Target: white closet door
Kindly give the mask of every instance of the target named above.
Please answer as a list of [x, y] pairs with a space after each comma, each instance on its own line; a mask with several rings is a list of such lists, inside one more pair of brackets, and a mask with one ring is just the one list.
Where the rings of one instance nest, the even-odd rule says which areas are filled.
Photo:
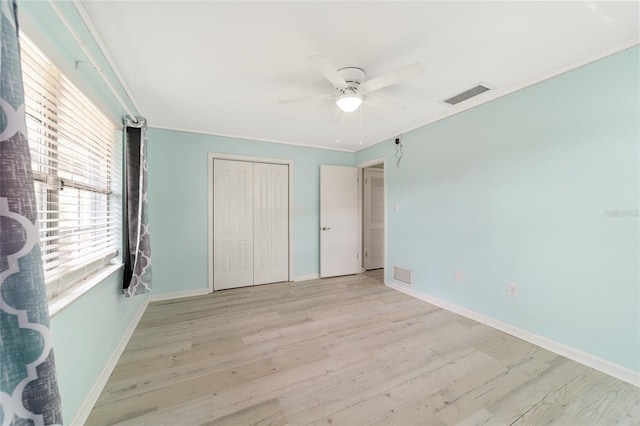
[[288, 281], [288, 166], [259, 163], [254, 163], [254, 283], [261, 284], [284, 281]]
[[271, 172], [271, 165], [257, 162], [254, 166], [254, 269], [254, 284], [262, 284], [271, 282], [271, 245], [272, 215]]
[[384, 172], [381, 170], [365, 169], [364, 174], [365, 181], [364, 192], [364, 223], [365, 227], [364, 236], [364, 244], [365, 250], [364, 265], [366, 270], [384, 268], [384, 210], [385, 206], [384, 201]]
[[253, 190], [254, 186], [253, 169], [253, 163], [214, 159], [214, 289], [218, 290], [253, 285], [254, 255], [254, 234], [253, 230], [254, 222]]
[[271, 282], [277, 282], [288, 281], [289, 277], [289, 168], [287, 165], [275, 165], [271, 165], [272, 211], [271, 221], [272, 225], [271, 242]]

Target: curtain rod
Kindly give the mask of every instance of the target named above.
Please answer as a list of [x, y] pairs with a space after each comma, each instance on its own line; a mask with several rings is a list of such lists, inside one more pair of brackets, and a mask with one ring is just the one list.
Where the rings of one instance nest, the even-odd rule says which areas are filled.
[[133, 121], [137, 122], [136, 116], [120, 96], [110, 81], [105, 74], [103, 69], [99, 67], [96, 60], [82, 40], [71, 26], [66, 18], [56, 4], [56, 0], [48, 0], [51, 6], [67, 29], [81, 48], [90, 61], [92, 65], [100, 75], [105, 83], [111, 91], [127, 114], [131, 117]]

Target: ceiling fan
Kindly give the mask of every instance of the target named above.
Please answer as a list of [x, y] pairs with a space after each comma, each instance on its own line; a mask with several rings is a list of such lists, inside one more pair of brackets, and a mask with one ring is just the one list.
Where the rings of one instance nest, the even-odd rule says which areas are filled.
[[341, 111], [350, 112], [357, 110], [362, 103], [383, 107], [401, 109], [403, 105], [369, 95], [374, 91], [415, 77], [424, 73], [424, 69], [420, 62], [413, 63], [381, 76], [365, 81], [365, 70], [355, 67], [335, 68], [327, 57], [319, 55], [308, 58], [312, 63], [327, 80], [332, 83], [336, 91], [330, 94], [300, 97], [280, 100], [279, 103], [284, 104], [298, 102], [313, 101], [329, 99], [335, 99], [336, 104]]

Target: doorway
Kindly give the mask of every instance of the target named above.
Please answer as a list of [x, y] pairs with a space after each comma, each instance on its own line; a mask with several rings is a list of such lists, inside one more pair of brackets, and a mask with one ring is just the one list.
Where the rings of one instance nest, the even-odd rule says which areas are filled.
[[363, 266], [365, 271], [384, 268], [384, 230], [385, 226], [384, 217], [384, 170], [381, 164], [372, 167], [368, 167], [363, 169], [363, 259]]
[[359, 197], [361, 227], [361, 271], [378, 276], [384, 281], [384, 268], [386, 261], [386, 208], [385, 159], [381, 158], [363, 163], [358, 165], [361, 181]]

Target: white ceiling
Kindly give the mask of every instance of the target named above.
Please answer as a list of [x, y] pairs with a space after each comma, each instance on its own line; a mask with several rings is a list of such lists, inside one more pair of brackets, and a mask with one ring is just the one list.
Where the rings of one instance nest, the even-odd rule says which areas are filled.
[[[289, 1], [285, 2], [155, 1], [80, 1], [78, 8], [88, 17], [141, 114], [147, 118], [149, 126], [354, 151], [495, 98], [639, 42], [639, 2], [480, 2], [397, 2]], [[326, 55], [337, 68], [352, 66], [364, 69], [369, 79], [419, 60], [427, 72], [422, 76], [375, 92], [378, 96], [407, 106], [401, 112], [363, 105], [360, 124], [360, 111], [347, 114], [336, 124], [336, 107], [332, 100], [281, 105], [278, 99], [333, 93], [333, 87], [307, 60], [311, 55]], [[495, 89], [454, 107], [441, 102], [482, 82]]]

